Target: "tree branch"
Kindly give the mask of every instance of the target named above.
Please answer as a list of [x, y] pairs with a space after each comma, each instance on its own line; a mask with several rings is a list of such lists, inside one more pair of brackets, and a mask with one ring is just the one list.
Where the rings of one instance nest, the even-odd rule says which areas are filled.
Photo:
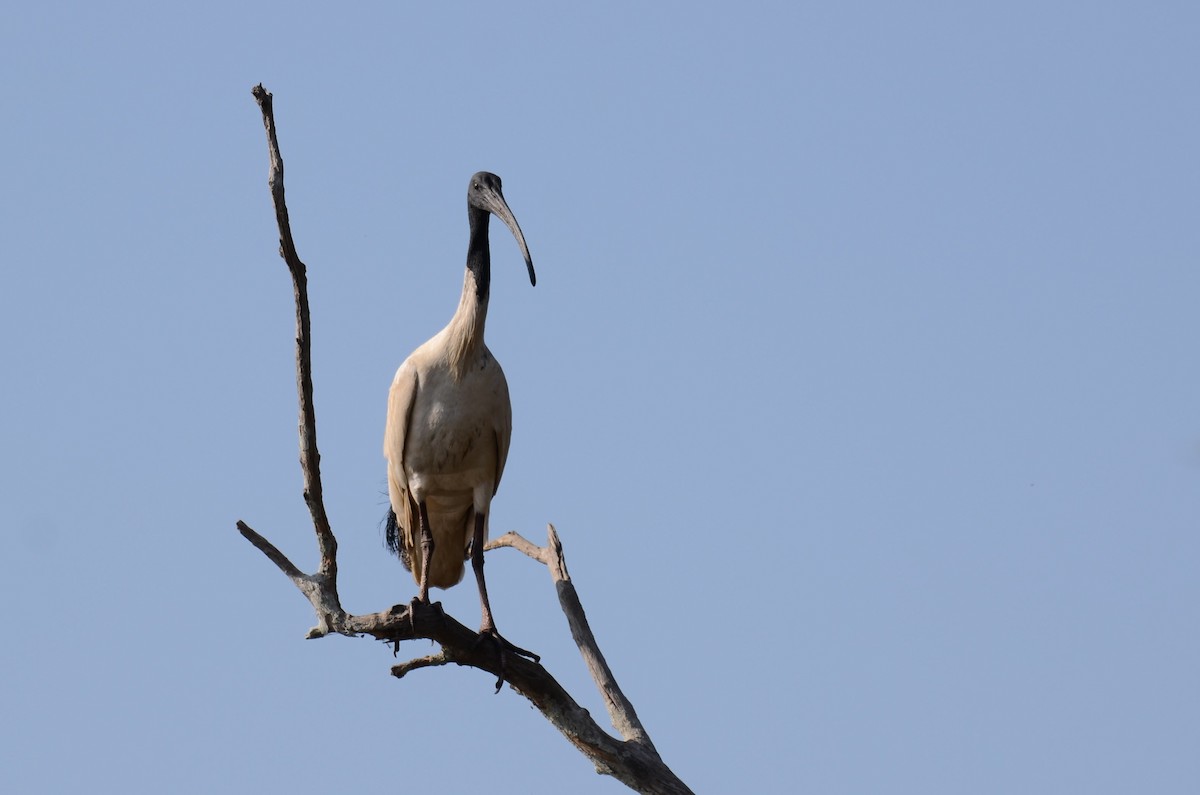
[[299, 398], [299, 423], [300, 461], [303, 473], [304, 499], [312, 515], [321, 557], [319, 573], [336, 583], [336, 556], [337, 542], [332, 532], [323, 502], [323, 492], [319, 466], [311, 364], [311, 326], [307, 290], [306, 267], [299, 257], [293, 238], [285, 200], [284, 167], [278, 144], [273, 108], [273, 96], [259, 84], [251, 91], [260, 107], [267, 136], [270, 163], [269, 184], [275, 209], [280, 239], [280, 255], [285, 261], [292, 277], [295, 297], [297, 334], [296, 341], [297, 386]]
[[498, 538], [486, 542], [484, 549], [488, 551], [503, 547], [511, 547], [544, 564], [549, 565], [546, 549], [537, 546], [524, 538], [513, 530]]
[[436, 654], [410, 660], [405, 663], [394, 665], [391, 670], [392, 675], [397, 678], [401, 678], [409, 672], [420, 668], [438, 666], [447, 664], [451, 661], [444, 651]]
[[485, 545], [485, 549], [512, 547], [547, 566], [555, 585], [561, 607], [568, 621], [572, 636], [604, 701], [614, 728], [628, 741], [640, 744], [654, 752], [654, 746], [641, 723], [631, 702], [624, 696], [603, 656], [587, 621], [585, 612], [567, 570], [560, 540], [553, 525], [548, 525], [548, 547], [538, 547], [513, 531]]
[[271, 95], [260, 84], [251, 90], [261, 109], [268, 142], [270, 165], [269, 181], [280, 237], [280, 252], [292, 276], [296, 306], [296, 356], [299, 415], [300, 460], [304, 485], [303, 495], [311, 514], [321, 558], [317, 573], [305, 574], [269, 541], [240, 520], [237, 524], [240, 533], [273, 562], [311, 602], [319, 623], [308, 632], [309, 639], [335, 633], [354, 636], [367, 635], [390, 643], [419, 638], [434, 640], [442, 646], [441, 652], [394, 665], [390, 671], [397, 679], [418, 668], [437, 667], [451, 663], [474, 667], [504, 679], [516, 691], [530, 700], [556, 728], [592, 762], [599, 772], [614, 776], [635, 791], [657, 795], [687, 795], [692, 791], [664, 764], [608, 667], [589, 628], [578, 596], [567, 572], [560, 541], [552, 525], [549, 529], [549, 545], [543, 549], [512, 532], [486, 545], [485, 550], [510, 545], [548, 567], [573, 636], [606, 703], [612, 722], [625, 740], [617, 740], [604, 731], [543, 666], [517, 655], [508, 655], [502, 662], [495, 644], [477, 642], [480, 636], [443, 612], [439, 604], [425, 605], [417, 602], [358, 617], [343, 611], [337, 591], [336, 541], [323, 504], [311, 371], [310, 322], [305, 266], [296, 252], [284, 197], [283, 164], [278, 145]]

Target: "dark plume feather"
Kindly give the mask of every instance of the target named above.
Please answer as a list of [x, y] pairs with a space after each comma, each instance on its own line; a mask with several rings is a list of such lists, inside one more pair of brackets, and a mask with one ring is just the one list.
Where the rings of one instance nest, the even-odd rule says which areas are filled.
[[403, 543], [401, 529], [398, 524], [395, 512], [390, 508], [384, 521], [385, 531], [385, 544], [392, 553], [398, 556], [406, 569], [411, 571], [411, 564], [408, 553]]

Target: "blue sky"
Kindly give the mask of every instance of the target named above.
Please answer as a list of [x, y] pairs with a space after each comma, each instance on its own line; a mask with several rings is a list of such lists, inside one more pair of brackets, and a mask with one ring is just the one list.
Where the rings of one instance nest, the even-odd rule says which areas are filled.
[[[553, 521], [601, 646], [667, 762], [696, 792], [1191, 792], [1200, 778], [1200, 538], [1198, 103], [1200, 12], [1187, 3], [611, 4], [585, 9], [549, 3], [324, 6], [26, 4], [9, 10], [0, 37], [0, 335], [0, 534], [7, 564], [0, 591], [10, 619], [0, 656], [0, 787], [7, 791], [390, 791], [619, 792], [520, 698], [478, 671], [441, 669], [390, 679], [391, 650], [365, 640], [303, 638], [313, 619], [307, 602], [233, 527], [242, 518], [309, 570], [316, 557], [296, 460], [292, 304], [266, 185], [266, 148], [252, 84], [274, 92], [296, 242], [310, 270], [317, 411], [328, 510], [339, 538], [343, 605], [362, 614], [410, 599], [416, 585], [383, 550], [379, 522], [387, 503], [381, 445], [387, 386], [402, 358], [446, 323], [458, 300], [467, 239], [464, 192], [474, 170], [498, 172], [538, 269], [531, 289], [511, 235], [494, 224], [489, 344], [507, 371], [514, 404], [513, 446], [490, 526], [541, 541]], [[489, 583], [498, 626], [604, 719], [543, 570], [509, 549], [489, 555]], [[465, 624], [479, 620], [471, 583], [434, 595]]]

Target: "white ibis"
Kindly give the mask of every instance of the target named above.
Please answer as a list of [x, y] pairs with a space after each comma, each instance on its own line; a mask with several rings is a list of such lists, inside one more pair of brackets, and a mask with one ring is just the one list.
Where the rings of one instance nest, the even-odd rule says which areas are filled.
[[498, 489], [509, 449], [511, 434], [511, 404], [504, 372], [483, 341], [490, 283], [489, 217], [495, 213], [513, 232], [526, 262], [531, 284], [537, 284], [534, 269], [522, 231], [503, 197], [500, 177], [481, 171], [471, 178], [468, 191], [469, 243], [463, 289], [458, 307], [447, 326], [417, 349], [401, 364], [390, 387], [384, 444], [391, 509], [387, 523], [387, 544], [412, 572], [420, 588], [416, 600], [429, 604], [428, 587], [450, 588], [463, 578], [465, 556], [470, 555], [479, 590], [482, 618], [479, 636], [492, 638], [499, 646], [502, 669], [505, 648], [536, 659], [536, 655], [509, 644], [496, 630], [489, 603], [483, 567], [491, 499]]

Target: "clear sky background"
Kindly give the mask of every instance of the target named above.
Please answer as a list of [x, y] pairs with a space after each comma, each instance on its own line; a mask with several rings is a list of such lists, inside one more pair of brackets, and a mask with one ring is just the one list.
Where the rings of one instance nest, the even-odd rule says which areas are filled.
[[[411, 599], [416, 585], [381, 545], [386, 490], [381, 446], [387, 386], [403, 357], [447, 322], [458, 301], [467, 241], [465, 186], [476, 169], [500, 173], [540, 276], [531, 289], [511, 234], [493, 223], [493, 290], [487, 340], [507, 371], [514, 404], [513, 446], [490, 526], [541, 541], [553, 521], [602, 648], [669, 765], [698, 792], [945, 793], [1195, 793], [1200, 776], [1200, 313], [1200, 49], [1200, 11], [1194, 3], [545, 3], [465, 4], [13, 4], [0, 27], [0, 523], [6, 627], [0, 646], [0, 789], [6, 792], [617, 792], [526, 701], [479, 671], [443, 667], [392, 680], [390, 648], [364, 639], [303, 639], [314, 618], [306, 600], [233, 526], [243, 518], [309, 571], [317, 558], [296, 458], [292, 299], [267, 189], [266, 137], [249, 88], [261, 80], [275, 97], [293, 226], [311, 281], [317, 411], [327, 504], [340, 544], [343, 605], [360, 614]], [[487, 564], [497, 623], [608, 725], [541, 567], [502, 549]], [[479, 622], [471, 580], [436, 597], [469, 627]]]

